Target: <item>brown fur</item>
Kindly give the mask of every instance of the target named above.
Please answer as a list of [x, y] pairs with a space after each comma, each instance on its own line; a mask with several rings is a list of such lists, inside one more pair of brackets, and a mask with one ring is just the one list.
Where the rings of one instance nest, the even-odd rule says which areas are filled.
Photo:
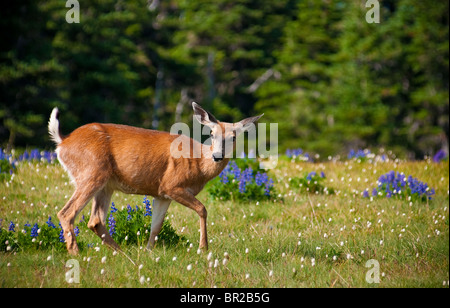
[[[51, 137], [62, 140], [57, 147], [58, 158], [71, 177], [76, 187], [74, 194], [58, 214], [64, 232], [64, 236], [69, 253], [77, 255], [78, 249], [74, 234], [74, 222], [77, 215], [93, 197], [94, 200], [88, 225], [106, 244], [114, 249], [120, 249], [106, 230], [106, 217], [112, 194], [115, 190], [134, 194], [149, 195], [154, 197], [152, 225], [148, 248], [154, 247], [155, 239], [161, 228], [165, 213], [172, 199], [196, 211], [200, 218], [200, 248], [208, 248], [206, 225], [207, 212], [203, 204], [195, 198], [209, 180], [214, 178], [224, 169], [228, 162], [226, 158], [217, 163], [211, 158], [213, 146], [206, 146], [185, 136], [173, 135], [163, 132], [121, 125], [92, 123], [80, 127], [64, 138], [56, 131], [60, 127], [55, 110], [49, 123]], [[194, 150], [205, 153], [209, 157], [194, 158], [175, 158], [170, 155], [171, 144], [177, 138], [184, 138], [190, 145], [191, 157]], [[233, 124], [217, 122], [221, 128]]]

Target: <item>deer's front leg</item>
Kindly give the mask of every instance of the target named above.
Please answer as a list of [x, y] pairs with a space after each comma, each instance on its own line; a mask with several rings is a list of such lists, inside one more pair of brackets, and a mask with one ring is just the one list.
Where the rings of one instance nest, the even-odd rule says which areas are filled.
[[179, 203], [183, 205], [196, 211], [200, 218], [200, 241], [199, 248], [208, 249], [207, 232], [206, 222], [207, 218], [207, 211], [204, 205], [200, 201], [196, 199], [194, 195], [185, 189], [179, 188], [181, 189], [174, 189], [169, 195], [170, 198]]

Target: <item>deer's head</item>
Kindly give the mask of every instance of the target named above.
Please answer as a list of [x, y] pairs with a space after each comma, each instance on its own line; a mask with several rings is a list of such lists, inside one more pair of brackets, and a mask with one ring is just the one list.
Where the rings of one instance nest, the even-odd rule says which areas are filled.
[[237, 136], [242, 133], [253, 127], [255, 122], [265, 114], [253, 117], [250, 117], [235, 123], [220, 122], [210, 113], [202, 108], [194, 102], [192, 104], [194, 111], [195, 118], [202, 124], [208, 126], [211, 130], [211, 140], [212, 158], [215, 162], [219, 162], [226, 158], [230, 158], [235, 148]]

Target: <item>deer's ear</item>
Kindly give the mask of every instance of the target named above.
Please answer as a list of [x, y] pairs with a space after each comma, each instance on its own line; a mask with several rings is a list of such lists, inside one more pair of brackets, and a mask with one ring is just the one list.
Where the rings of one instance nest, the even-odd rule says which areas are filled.
[[247, 118], [235, 124], [238, 126], [237, 130], [237, 134], [239, 134], [248, 130], [252, 127], [254, 126], [255, 122], [256, 122], [265, 114], [260, 114], [262, 115]]
[[205, 110], [198, 105], [197, 103], [193, 102], [192, 105], [194, 111], [194, 115], [198, 122], [199, 122], [204, 125], [210, 126], [211, 125], [218, 124], [218, 122], [216, 118], [210, 113]]

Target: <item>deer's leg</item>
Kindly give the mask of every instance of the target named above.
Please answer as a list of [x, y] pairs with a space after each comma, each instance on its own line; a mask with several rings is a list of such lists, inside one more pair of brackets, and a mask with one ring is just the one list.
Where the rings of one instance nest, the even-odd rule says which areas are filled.
[[149, 241], [147, 245], [147, 249], [151, 250], [154, 246], [155, 242], [155, 238], [159, 233], [162, 227], [165, 215], [171, 202], [171, 200], [169, 199], [165, 199], [155, 198], [153, 202], [152, 211], [152, 220], [150, 236]]
[[95, 194], [99, 188], [87, 185], [86, 186], [78, 186], [74, 193], [70, 199], [63, 208], [57, 215], [60, 222], [61, 226], [64, 231], [64, 238], [66, 243], [67, 249], [70, 254], [76, 255], [79, 253], [74, 231], [74, 222], [76, 217], [86, 205], [92, 198]]
[[106, 187], [95, 194], [93, 202], [90, 219], [88, 223], [88, 227], [98, 236], [101, 238], [104, 243], [116, 251], [120, 249], [116, 242], [113, 239], [106, 227], [107, 214], [113, 190]]
[[194, 195], [188, 191], [184, 189], [174, 189], [169, 195], [173, 200], [183, 205], [196, 211], [200, 218], [200, 241], [199, 248], [208, 249], [207, 232], [206, 222], [207, 218], [207, 211], [204, 205], [200, 201], [196, 199]]

